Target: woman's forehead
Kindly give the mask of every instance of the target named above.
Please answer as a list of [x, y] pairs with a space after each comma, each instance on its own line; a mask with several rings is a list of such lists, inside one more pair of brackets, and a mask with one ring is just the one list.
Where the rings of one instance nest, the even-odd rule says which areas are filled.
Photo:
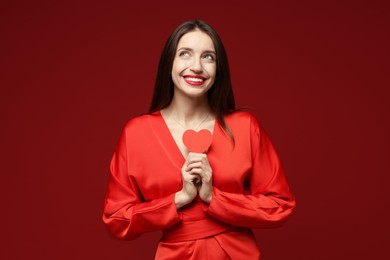
[[210, 36], [207, 34], [199, 30], [195, 30], [187, 33], [182, 36], [178, 43], [177, 49], [184, 48], [192, 49], [196, 50], [200, 49], [205, 50], [210, 50], [215, 51], [214, 44]]

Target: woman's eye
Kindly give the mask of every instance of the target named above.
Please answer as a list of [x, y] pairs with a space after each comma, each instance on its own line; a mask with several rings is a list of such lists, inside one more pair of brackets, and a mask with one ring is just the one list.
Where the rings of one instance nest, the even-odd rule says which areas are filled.
[[188, 57], [189, 56], [189, 52], [187, 51], [183, 51], [179, 53], [179, 56], [184, 57]]
[[215, 60], [215, 57], [214, 56], [210, 54], [207, 54], [203, 57], [208, 60], [213, 61]]

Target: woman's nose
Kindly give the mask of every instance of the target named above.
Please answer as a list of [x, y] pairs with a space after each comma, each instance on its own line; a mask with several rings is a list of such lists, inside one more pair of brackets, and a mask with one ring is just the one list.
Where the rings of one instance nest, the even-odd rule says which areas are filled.
[[199, 58], [197, 58], [195, 57], [191, 65], [191, 68], [190, 68], [193, 72], [198, 73], [199, 73], [203, 72], [203, 68], [200, 56]]

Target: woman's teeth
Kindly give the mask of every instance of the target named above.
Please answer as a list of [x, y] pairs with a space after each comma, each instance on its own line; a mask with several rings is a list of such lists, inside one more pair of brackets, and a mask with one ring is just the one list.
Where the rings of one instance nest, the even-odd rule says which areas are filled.
[[197, 82], [201, 82], [204, 80], [200, 78], [192, 78], [188, 77], [190, 78], [185, 78], [189, 81]]

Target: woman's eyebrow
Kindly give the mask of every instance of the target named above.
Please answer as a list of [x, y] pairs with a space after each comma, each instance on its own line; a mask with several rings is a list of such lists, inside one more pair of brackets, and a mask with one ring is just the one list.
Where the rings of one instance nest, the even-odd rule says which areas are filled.
[[207, 50], [203, 52], [206, 53], [211, 53], [216, 54], [216, 51], [212, 50]]
[[[180, 49], [179, 47], [177, 51], [185, 50], [189, 51], [193, 51], [193, 49], [188, 47], [181, 47]], [[215, 54], [217, 53], [213, 50], [205, 50], [201, 53], [211, 53]]]
[[192, 51], [193, 51], [193, 49], [186, 47], [180, 47], [182, 48], [178, 48], [178, 50], [177, 51], [183, 50]]

